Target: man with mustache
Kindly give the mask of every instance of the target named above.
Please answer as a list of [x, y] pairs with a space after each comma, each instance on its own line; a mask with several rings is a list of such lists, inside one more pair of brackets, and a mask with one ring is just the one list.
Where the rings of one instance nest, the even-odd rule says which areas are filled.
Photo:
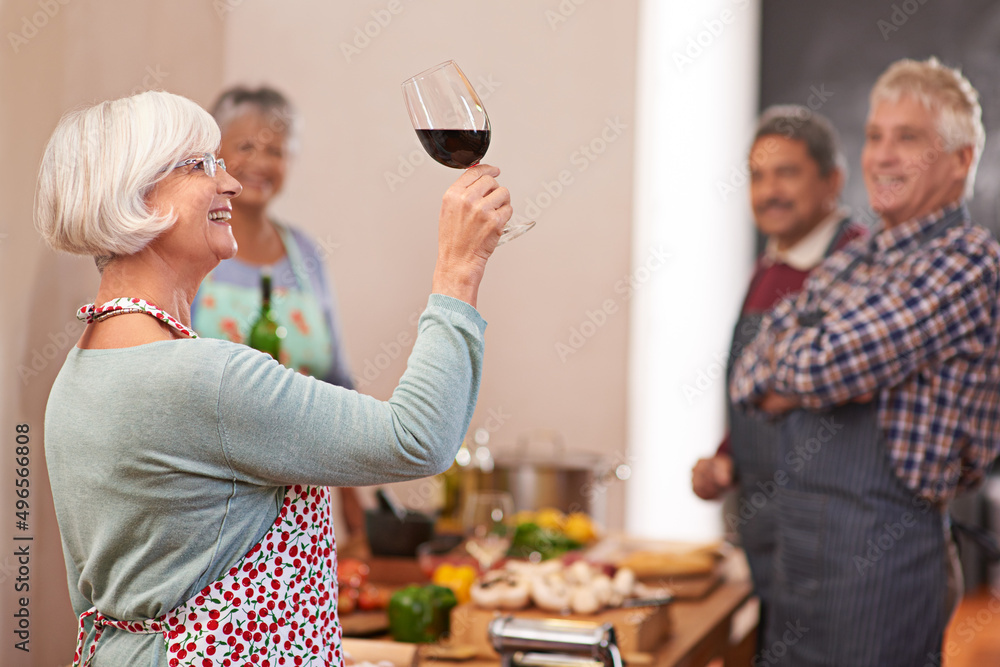
[[[947, 504], [960, 491], [978, 485], [1000, 450], [1000, 246], [988, 231], [971, 223], [965, 201], [972, 193], [976, 166], [985, 141], [977, 92], [963, 75], [935, 60], [895, 62], [877, 81], [871, 94], [861, 165], [872, 208], [881, 219], [868, 241], [852, 243], [818, 267], [795, 298], [783, 300], [762, 321], [759, 334], [736, 361], [730, 380], [731, 397], [748, 412], [782, 415], [778, 455], [788, 474], [772, 500], [777, 521], [772, 593], [763, 649], [768, 664], [900, 667], [941, 663], [943, 634], [959, 592], [960, 576], [949, 531]], [[785, 641], [794, 624], [795, 642]]]
[[[751, 203], [757, 228], [767, 239], [765, 250], [758, 259], [732, 339], [730, 365], [758, 331], [762, 316], [783, 297], [799, 291], [808, 274], [830, 253], [865, 233], [864, 228], [852, 223], [838, 201], [846, 177], [834, 129], [826, 118], [802, 106], [778, 106], [769, 108], [761, 116], [749, 156]], [[777, 429], [772, 423], [758, 416], [749, 416], [730, 407], [730, 432], [714, 457], [699, 459], [693, 470], [693, 489], [701, 499], [717, 499], [735, 485], [740, 489], [739, 510], [726, 516], [727, 527], [739, 531], [761, 606], [761, 628], [770, 596], [771, 582], [770, 573], [775, 541], [774, 511], [767, 501], [781, 480], [777, 456]]]

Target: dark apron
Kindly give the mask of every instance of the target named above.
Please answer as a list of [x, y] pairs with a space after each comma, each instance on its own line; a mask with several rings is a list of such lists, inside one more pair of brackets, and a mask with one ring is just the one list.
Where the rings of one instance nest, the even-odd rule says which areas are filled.
[[821, 414], [802, 410], [791, 412], [781, 424], [779, 455], [789, 481], [779, 488], [773, 504], [776, 543], [771, 597], [764, 643], [757, 654], [776, 665], [850, 667], [918, 667], [940, 656], [942, 638], [950, 613], [947, 584], [946, 514], [928, 502], [915, 496], [895, 475], [878, 422], [876, 400], [866, 404], [848, 404]]
[[[914, 667], [940, 663], [943, 634], [951, 613], [948, 585], [950, 563], [948, 518], [944, 509], [914, 495], [896, 475], [878, 419], [878, 399], [865, 404], [849, 403], [824, 412], [792, 411], [780, 423], [778, 458], [789, 479], [777, 491], [773, 504], [776, 544], [772, 566], [772, 591], [763, 642], [757, 655], [767, 664], [800, 667]], [[965, 218], [963, 207], [952, 212], [921, 235], [921, 245], [942, 235]], [[811, 310], [798, 314], [799, 326], [820, 326], [826, 313]], [[874, 238], [869, 256], [859, 255], [831, 283], [845, 278], [874, 254]]]
[[[775, 476], [778, 464], [778, 430], [775, 424], [748, 414], [729, 403], [730, 446], [739, 490], [738, 505], [734, 512], [726, 516], [727, 528], [736, 528], [748, 561], [756, 593], [762, 604], [762, 619], [770, 601], [772, 584], [772, 561], [776, 543], [775, 539], [776, 523], [773, 499], [776, 492]], [[743, 348], [751, 342], [758, 331], [764, 313], [753, 313], [741, 316], [734, 331], [730, 357], [731, 362], [738, 358]]]
[[[764, 419], [749, 415], [729, 402], [730, 445], [739, 487], [738, 505], [735, 512], [726, 516], [727, 528], [736, 528], [747, 557], [756, 593], [761, 603], [761, 622], [763, 627], [771, 594], [776, 522], [773, 499], [780, 484], [786, 480], [779, 471], [778, 432], [777, 425]], [[734, 330], [730, 351], [727, 378], [731, 375], [732, 364], [739, 358], [744, 347], [751, 343], [758, 333], [764, 312], [742, 314]], [[846, 218], [839, 223], [838, 229], [823, 256], [828, 256], [838, 248], [842, 237], [850, 225], [850, 219]]]

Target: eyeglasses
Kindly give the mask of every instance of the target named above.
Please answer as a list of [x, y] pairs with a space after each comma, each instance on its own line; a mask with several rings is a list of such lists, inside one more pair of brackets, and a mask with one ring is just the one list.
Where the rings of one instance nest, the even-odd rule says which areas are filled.
[[180, 162], [174, 165], [172, 169], [175, 169], [194, 164], [201, 164], [204, 171], [208, 176], [214, 178], [217, 173], [217, 166], [225, 171], [227, 169], [224, 159], [216, 157], [210, 153], [204, 153], [201, 157], [188, 159]]

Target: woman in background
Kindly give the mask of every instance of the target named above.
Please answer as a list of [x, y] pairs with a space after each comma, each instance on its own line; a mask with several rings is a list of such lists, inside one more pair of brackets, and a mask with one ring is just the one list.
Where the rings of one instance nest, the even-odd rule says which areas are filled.
[[282, 191], [291, 156], [297, 152], [299, 119], [295, 110], [281, 92], [265, 87], [253, 90], [237, 86], [223, 92], [211, 111], [223, 134], [219, 152], [227, 165], [227, 172], [243, 185], [242, 195], [232, 202], [231, 226], [239, 248], [235, 258], [224, 261], [210, 273], [198, 292], [192, 311], [194, 325], [201, 335], [243, 342], [261, 307], [260, 283], [262, 271], [270, 271], [274, 293], [272, 307], [275, 319], [287, 328], [280, 361], [290, 368], [348, 389], [353, 387], [342, 345], [334, 295], [328, 286], [323, 250], [302, 231], [276, 220], [268, 208]]
[[[243, 343], [261, 310], [261, 274], [267, 270], [272, 280], [272, 314], [285, 329], [279, 362], [300, 372], [349, 389], [354, 388], [342, 342], [335, 296], [325, 270], [325, 252], [301, 230], [277, 221], [269, 210], [271, 202], [281, 193], [291, 157], [298, 152], [300, 117], [285, 96], [268, 86], [253, 90], [238, 86], [224, 91], [211, 109], [222, 134], [220, 152], [229, 172], [243, 187], [242, 195], [232, 201], [231, 226], [239, 248], [236, 257], [221, 262], [205, 279], [192, 305], [193, 327], [200, 335]], [[338, 536], [344, 540], [364, 535], [363, 512], [355, 489], [341, 487], [333, 498], [333, 514]]]

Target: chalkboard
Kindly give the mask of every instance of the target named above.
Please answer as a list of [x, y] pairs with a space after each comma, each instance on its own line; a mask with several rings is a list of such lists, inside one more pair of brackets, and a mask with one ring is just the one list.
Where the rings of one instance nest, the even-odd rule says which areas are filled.
[[762, 0], [761, 108], [777, 103], [793, 103], [814, 106], [837, 126], [849, 168], [849, 177], [843, 200], [855, 210], [871, 216], [859, 164], [869, 93], [876, 78], [894, 61], [906, 57], [921, 60], [934, 55], [947, 65], [960, 68], [979, 91], [987, 137], [970, 206], [973, 220], [1000, 237], [1000, 3], [995, 0], [838, 0], [834, 2], [803, 2], [799, 0]]

